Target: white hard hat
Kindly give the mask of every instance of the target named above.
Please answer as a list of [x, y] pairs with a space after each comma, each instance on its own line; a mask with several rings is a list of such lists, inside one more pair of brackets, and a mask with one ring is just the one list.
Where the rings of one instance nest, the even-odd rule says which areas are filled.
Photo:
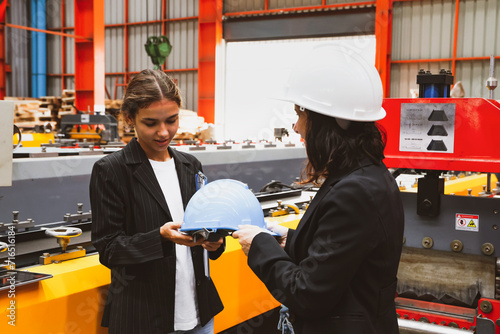
[[364, 58], [349, 47], [330, 44], [322, 44], [315, 47], [302, 59], [291, 73], [287, 85], [285, 95], [279, 99], [291, 102], [299, 106], [324, 115], [352, 121], [376, 121], [385, 117], [386, 113], [382, 107], [383, 91], [381, 80], [378, 72], [374, 65], [369, 64]]

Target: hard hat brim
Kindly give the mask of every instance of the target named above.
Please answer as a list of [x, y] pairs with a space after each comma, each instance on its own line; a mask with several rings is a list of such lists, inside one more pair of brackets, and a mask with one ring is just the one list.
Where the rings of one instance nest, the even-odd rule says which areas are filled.
[[376, 113], [371, 112], [365, 116], [362, 116], [362, 113], [357, 113], [357, 117], [334, 116], [330, 113], [325, 112], [321, 110], [318, 110], [309, 106], [301, 104], [293, 99], [286, 97], [269, 97], [270, 99], [280, 101], [291, 103], [299, 106], [311, 111], [327, 116], [356, 122], [373, 122], [381, 120], [385, 117], [387, 113], [382, 106]]

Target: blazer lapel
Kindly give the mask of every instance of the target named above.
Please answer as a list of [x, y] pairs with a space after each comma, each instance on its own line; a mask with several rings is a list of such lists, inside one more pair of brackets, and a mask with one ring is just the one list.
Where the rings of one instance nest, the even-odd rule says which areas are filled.
[[184, 209], [185, 209], [188, 203], [190, 198], [195, 191], [195, 172], [192, 167], [192, 164], [187, 160], [182, 155], [177, 153], [174, 149], [169, 148], [169, 153], [174, 159], [176, 169], [180, 187], [181, 193]]
[[294, 234], [293, 235], [295, 240], [300, 232], [307, 224], [307, 222], [311, 216], [318, 204], [323, 198], [332, 186], [340, 179], [334, 176], [329, 176], [324, 182], [314, 197], [306, 211], [300, 221]]
[[373, 163], [367, 158], [364, 158], [360, 160], [359, 164], [350, 170], [331, 175], [324, 182], [310, 204], [304, 215], [301, 219], [293, 236], [293, 243], [300, 233], [303, 228], [308, 225], [307, 223], [309, 219], [313, 213], [318, 204], [328, 192], [330, 188], [347, 175], [360, 168], [369, 165]]
[[127, 165], [136, 165], [132, 174], [146, 189], [166, 213], [170, 216], [170, 212], [165, 199], [163, 193], [152, 168], [145, 153], [140, 146], [135, 137], [124, 150]]

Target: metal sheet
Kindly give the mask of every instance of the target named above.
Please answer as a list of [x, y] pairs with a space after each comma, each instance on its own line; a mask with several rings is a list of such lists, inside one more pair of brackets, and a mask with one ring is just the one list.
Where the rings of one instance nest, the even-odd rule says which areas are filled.
[[[424, 237], [429, 237], [433, 239], [433, 245], [431, 249], [448, 252], [452, 252], [451, 247], [452, 240], [461, 240], [463, 247], [461, 253], [452, 253], [457, 257], [467, 254], [479, 255], [483, 257], [492, 259], [500, 253], [500, 200], [496, 198], [488, 198], [469, 196], [441, 195], [441, 204], [439, 217], [426, 217], [418, 216], [416, 208], [417, 202], [417, 194], [403, 192], [401, 195], [405, 209], [405, 227], [406, 247], [423, 248], [422, 241]], [[456, 214], [471, 214], [479, 216], [478, 231], [463, 231], [456, 228]], [[489, 243], [493, 245], [495, 249], [491, 256], [487, 256], [482, 253], [482, 247], [484, 243]]]
[[400, 334], [471, 334], [475, 332], [467, 330], [431, 324], [410, 320], [398, 319], [398, 323], [399, 329]]
[[465, 1], [460, 1], [459, 27], [457, 43], [457, 57], [480, 57], [500, 54], [500, 36], [498, 33], [498, 22], [500, 18], [500, 2], [497, 0], [487, 0]]
[[330, 36], [361, 35], [373, 34], [375, 30], [375, 8], [364, 8], [351, 11], [337, 11], [317, 13], [313, 15], [309, 14], [297, 15], [285, 15], [278, 17], [268, 17], [248, 18], [244, 20], [225, 20], [223, 29], [224, 39], [228, 41], [261, 40], [283, 38], [296, 38]]
[[[78, 203], [83, 203], [83, 211], [88, 210], [90, 206], [88, 191], [91, 170], [94, 163], [103, 156], [77, 156], [46, 158], [30, 158], [14, 159], [13, 166], [13, 187], [0, 188], [0, 222], [9, 223], [13, 218], [12, 211], [19, 210], [19, 220], [34, 219], [37, 225], [43, 223], [55, 221], [60, 221], [65, 213], [76, 212]], [[306, 156], [304, 147], [288, 148], [248, 149], [189, 151], [188, 146], [178, 148], [188, 152], [195, 156], [202, 162], [205, 174], [210, 181], [225, 178], [236, 179], [248, 184], [249, 188], [258, 191], [264, 185], [272, 180], [279, 180], [287, 184], [292, 183], [300, 174]]]
[[479, 256], [408, 247], [404, 247], [398, 271], [398, 282], [397, 291], [399, 296], [407, 298], [423, 298], [429, 301], [455, 302], [460, 301], [468, 306], [477, 307], [473, 304], [478, 294], [485, 298], [495, 298], [495, 273], [496, 259], [492, 257]]
[[14, 103], [10, 101], [0, 101], [0, 187], [11, 186], [12, 182], [12, 172], [13, 168], [12, 155], [13, 148], [12, 143], [12, 139], [14, 108]]
[[[29, 50], [30, 50], [31, 32], [21, 29], [5, 28], [5, 63], [10, 65], [12, 72], [6, 74], [6, 96], [30, 96], [30, 68], [31, 60]], [[6, 22], [18, 25], [27, 26], [31, 25], [27, 18], [30, 16], [29, 8], [26, 1], [9, 1], [10, 7], [7, 8]]]
[[451, 57], [452, 54], [455, 1], [449, 0], [432, 1], [420, 0], [422, 1], [400, 2], [395, 2], [393, 12], [392, 48], [391, 59], [395, 60], [445, 58]]
[[[490, 70], [490, 65], [489, 61], [481, 60], [475, 60], [473, 61], [461, 61], [456, 63], [456, 69], [455, 82], [461, 81], [465, 92], [465, 97], [478, 97], [489, 98], [489, 91], [486, 86], [486, 80], [489, 76]], [[496, 78], [500, 78], [500, 60], [496, 58], [495, 65], [494, 74]], [[498, 101], [500, 98], [500, 89], [494, 89], [494, 96]], [[495, 55], [500, 54], [500, 51], [494, 54]], [[500, 39], [500, 32], [497, 37]], [[496, 43], [500, 44], [500, 41]]]

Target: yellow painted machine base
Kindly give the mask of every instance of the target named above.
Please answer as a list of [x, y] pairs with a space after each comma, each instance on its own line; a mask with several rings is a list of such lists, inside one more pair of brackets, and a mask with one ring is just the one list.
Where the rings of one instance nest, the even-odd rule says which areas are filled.
[[[483, 186], [487, 184], [487, 174], [481, 173], [483, 174], [476, 174], [450, 180], [445, 180], [445, 185], [444, 194], [452, 194], [464, 196], [468, 195], [468, 189], [471, 189], [471, 196], [478, 196], [479, 193], [483, 191]], [[492, 189], [496, 188], [496, 184], [497, 180], [496, 176], [492, 173], [490, 185]], [[407, 188], [401, 191], [412, 192], [416, 193], [418, 189], [417, 187], [410, 187], [412, 188]]]
[[[107, 329], [101, 328], [100, 323], [107, 287], [110, 281], [110, 273], [107, 268], [99, 264], [97, 255], [85, 257], [55, 264], [31, 267], [26, 271], [38, 272], [52, 274], [53, 277], [36, 283], [15, 287], [15, 296], [9, 296], [8, 290], [0, 291], [0, 333], [80, 333], [84, 334], [91, 333], [107, 333]], [[11, 312], [8, 308], [13, 300], [15, 303], [14, 319], [10, 318]], [[14, 320], [15, 327], [8, 323]]]
[[[52, 141], [53, 144], [55, 142], [55, 138], [53, 133], [23, 133], [22, 136], [22, 143], [23, 147], [40, 147], [42, 143], [43, 144], [48, 144]], [[13, 136], [13, 145], [17, 145], [19, 141], [17, 134]]]
[[[54, 277], [31, 284], [16, 287], [14, 296], [9, 296], [9, 290], [0, 291], [0, 333], [56, 334], [77, 333], [85, 334], [100, 333], [107, 333], [107, 329], [100, 326], [108, 286], [110, 282], [110, 270], [99, 263], [97, 254], [53, 264], [34, 266], [24, 270], [50, 274]], [[226, 241], [226, 250], [218, 260], [211, 262], [211, 275], [225, 307], [223, 311], [215, 317], [215, 334], [277, 307], [279, 303], [273, 298], [264, 285], [255, 275], [247, 265], [247, 260], [237, 240], [227, 236]], [[290, 227], [296, 226], [300, 215], [290, 215], [268, 219]], [[14, 327], [9, 324], [11, 311], [9, 307], [11, 301], [15, 301], [15, 310], [13, 320]]]

